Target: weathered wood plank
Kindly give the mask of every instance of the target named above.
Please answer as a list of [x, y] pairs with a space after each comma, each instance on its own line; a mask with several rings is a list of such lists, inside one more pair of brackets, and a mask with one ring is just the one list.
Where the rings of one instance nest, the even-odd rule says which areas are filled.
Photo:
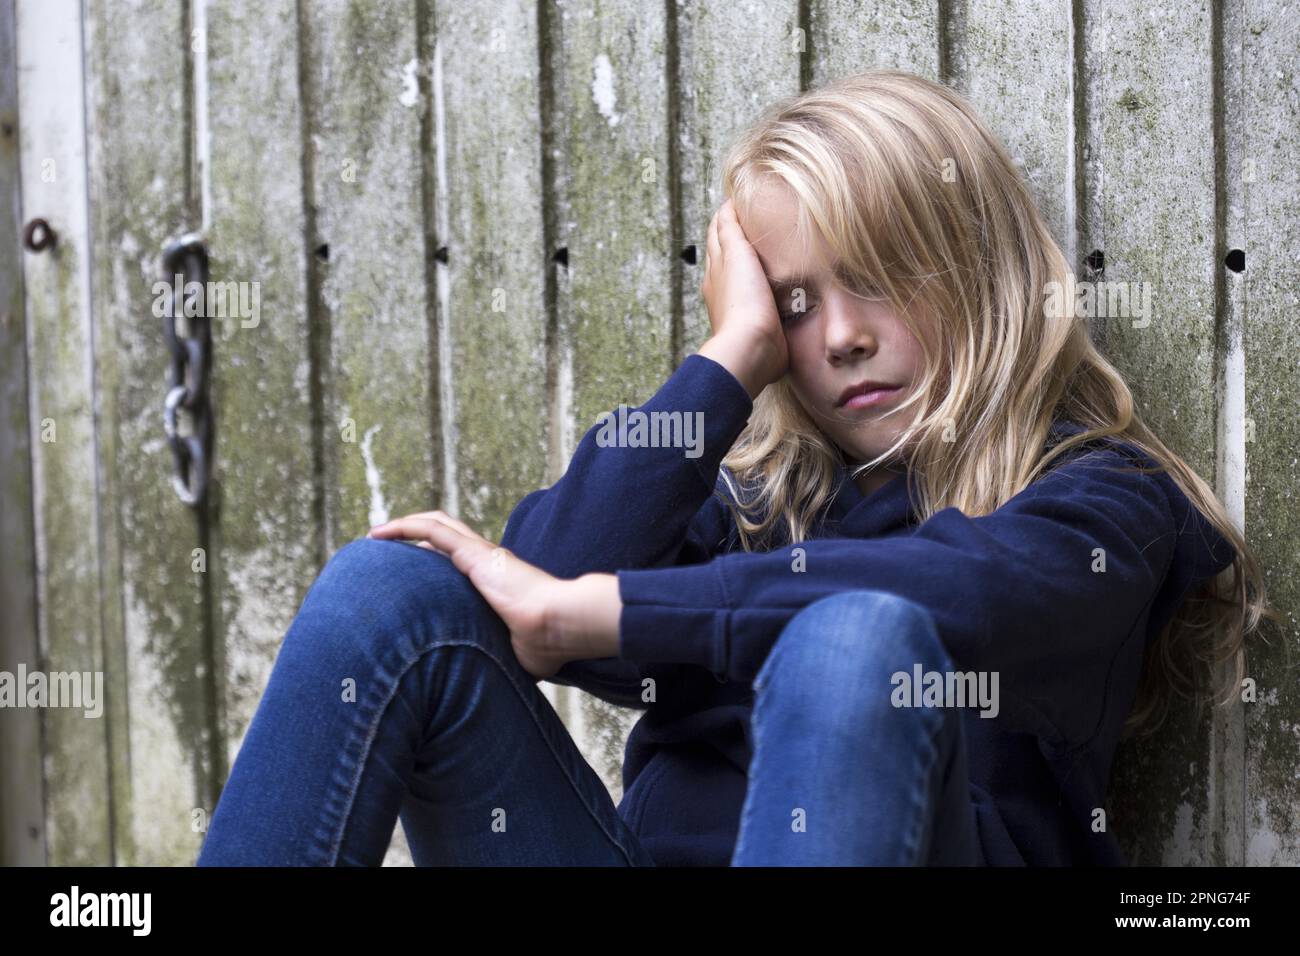
[[[77, 0], [56, 0], [36, 10], [27, 6], [17, 12], [17, 40], [23, 220], [44, 217], [58, 234], [57, 245], [38, 254], [24, 253], [35, 519], [42, 672], [102, 673], [104, 669], [99, 568], [102, 559], [96, 479], [94, 393], [84, 141], [81, 12]], [[113, 862], [105, 717], [87, 717], [83, 708], [49, 707], [43, 710], [48, 862], [55, 865], [107, 865]]]
[[953, 17], [946, 32], [950, 39], [949, 82], [967, 96], [1025, 174], [1029, 187], [1069, 262], [1075, 264], [1076, 195], [1075, 128], [1073, 121], [1073, 30], [1069, 6], [1056, 0], [1028, 0], [1012, 5], [994, 0], [965, 0], [952, 5]]
[[940, 80], [942, 27], [939, 0], [809, 0], [808, 59], [805, 69], [811, 86], [820, 85], [831, 79], [875, 67], [889, 67], [910, 70], [931, 79]]
[[[1221, 283], [1218, 300], [1218, 347], [1220, 355], [1218, 410], [1218, 445], [1216, 449], [1216, 494], [1223, 501], [1227, 515], [1238, 529], [1245, 527], [1246, 467], [1246, 378], [1243, 340], [1245, 307], [1245, 283], [1240, 275], [1220, 264]], [[1219, 255], [1223, 259], [1227, 248], [1241, 248], [1246, 240], [1242, 178], [1231, 175], [1231, 169], [1241, 169], [1245, 146], [1241, 104], [1243, 94], [1239, 4], [1221, 6], [1221, 60], [1218, 64], [1220, 99], [1214, 110], [1222, 119], [1216, 163], [1223, 167], [1218, 171]], [[1245, 765], [1246, 747], [1244, 706], [1235, 705], [1214, 717], [1209, 762], [1220, 769], [1210, 780], [1211, 787], [1223, 783], [1222, 792], [1212, 792], [1213, 817], [1209, 824], [1214, 829], [1220, 858], [1235, 865], [1243, 863], [1246, 840]]]
[[[549, 12], [547, 36], [554, 87], [557, 245], [567, 248], [569, 266], [558, 273], [556, 345], [559, 459], [567, 463], [577, 439], [605, 412], [622, 403], [637, 405], [645, 402], [672, 372], [673, 261], [680, 251], [673, 248], [670, 149], [675, 148], [668, 133], [667, 24], [662, 7], [650, 8], [630, 0], [606, 0], [597, 4], [560, 3]], [[603, 777], [616, 800], [621, 799], [622, 748], [636, 712], [613, 709], [585, 694], [568, 722], [590, 763]]]
[[[0, 244], [0, 463], [0, 608], [4, 608], [5, 626], [0, 628], [0, 671], [16, 674], [20, 664], [33, 671], [39, 668], [39, 645], [31, 448], [29, 425], [27, 352], [22, 276], [22, 253], [16, 240]], [[46, 862], [39, 711], [17, 708], [3, 715], [4, 748], [0, 752], [0, 866], [38, 866]], [[19, 116], [15, 11], [12, 0], [0, 3], [0, 235], [15, 237], [22, 233], [19, 173]]]
[[439, 233], [449, 255], [445, 265], [438, 265], [446, 375], [444, 394], [453, 397], [444, 411], [450, 453], [447, 495], [460, 517], [491, 540], [499, 540], [512, 507], [526, 494], [559, 476], [547, 473], [548, 412], [546, 270], [554, 268], [544, 245], [542, 159], [537, 8], [533, 0], [498, 3], [477, 0], [438, 8], [436, 75], [441, 81], [435, 111], [438, 188]]
[[[435, 377], [426, 273], [431, 252], [425, 241], [422, 134], [428, 98], [421, 95], [416, 2], [403, 0], [362, 5], [337, 1], [304, 9], [308, 21], [299, 41], [311, 43], [305, 94], [311, 131], [313, 180], [310, 184], [316, 209], [315, 268], [321, 289], [319, 325], [330, 332], [320, 371], [324, 406], [322, 444], [326, 487], [325, 516], [327, 554], [383, 520], [435, 507], [433, 401]], [[410, 865], [409, 849], [399, 826], [384, 864]]]
[[726, 151], [738, 134], [775, 100], [799, 92], [801, 52], [797, 45], [798, 2], [727, 4], [709, 3], [679, 4], [678, 136], [673, 145], [678, 154], [684, 246], [695, 246], [695, 263], [684, 265], [680, 290], [684, 323], [683, 342], [677, 361], [698, 350], [711, 333], [707, 310], [699, 290], [705, 264], [707, 225], [722, 200], [721, 167]]
[[364, 533], [373, 524], [434, 506], [431, 396], [434, 390], [429, 314], [424, 277], [428, 253], [424, 243], [420, 139], [422, 101], [417, 83], [416, 4], [411, 0], [358, 4], [336, 0], [307, 7], [309, 29], [303, 39], [313, 41], [309, 78], [315, 181], [311, 184], [317, 209], [317, 246], [328, 245], [328, 261], [317, 261], [330, 339], [323, 368], [327, 552]]
[[[1102, 4], [1085, 6], [1087, 109], [1094, 110], [1088, 147], [1100, 168], [1100, 178], [1090, 177], [1090, 215], [1084, 233], [1084, 248], [1103, 252], [1105, 282], [1149, 283], [1152, 315], [1097, 318], [1095, 328], [1099, 342], [1132, 386], [1140, 414], [1163, 440], [1214, 486], [1217, 430], [1215, 343], [1215, 156], [1211, 130], [1215, 79], [1211, 64], [1211, 22], [1206, 3], [1139, 13]], [[1189, 708], [1175, 706], [1165, 727], [1153, 738], [1123, 746], [1115, 759], [1109, 818], [1134, 865], [1231, 863], [1215, 840], [1224, 809], [1217, 803], [1233, 785], [1222, 777], [1228, 764], [1211, 756], [1225, 744], [1209, 714], [1195, 720]]]
[[160, 253], [167, 240], [199, 225], [198, 197], [189, 175], [187, 86], [189, 70], [185, 52], [191, 45], [183, 9], [161, 0], [121, 3], [96, 0], [86, 7], [92, 229], [96, 253], [92, 273], [100, 394], [100, 458], [105, 497], [118, 503], [105, 522], [104, 587], [112, 595], [105, 624], [115, 677], [122, 690], [128, 732], [113, 734], [117, 863], [131, 865], [184, 865], [192, 862], [202, 841], [203, 821], [194, 811], [214, 804], [220, 780], [210, 749], [215, 720], [210, 703], [210, 663], [205, 647], [204, 575], [196, 513], [179, 501], [171, 486], [172, 459], [161, 428], [168, 358], [161, 321], [153, 315], [154, 285], [161, 277]]
[[1223, 170], [1225, 177], [1241, 177], [1244, 196], [1245, 303], [1246, 441], [1248, 469], [1245, 528], [1264, 566], [1271, 599], [1286, 620], [1282, 628], [1270, 627], [1266, 636], [1271, 646], [1256, 642], [1249, 658], [1248, 675], [1257, 682], [1258, 702], [1246, 706], [1246, 864], [1295, 866], [1300, 863], [1300, 705], [1293, 655], [1300, 630], [1300, 470], [1296, 457], [1300, 442], [1300, 281], [1300, 172], [1295, 161], [1300, 148], [1300, 89], [1297, 78], [1295, 7], [1269, 0], [1251, 0], [1244, 5], [1243, 29], [1224, 40], [1241, 44], [1242, 110], [1232, 116], [1240, 122], [1245, 147], [1240, 166]]
[[299, 92], [299, 28], [295, 3], [281, 0], [268, 4], [213, 3], [207, 9], [207, 62], [211, 135], [210, 230], [213, 280], [259, 283], [260, 313], [257, 321], [231, 320], [216, 335], [215, 391], [219, 430], [216, 479], [219, 509], [213, 543], [218, 577], [220, 644], [224, 651], [224, 733], [229, 764], [233, 764], [285, 633], [323, 561], [322, 498], [313, 430], [313, 395], [306, 264], [315, 236], [309, 236], [303, 197], [302, 108]]

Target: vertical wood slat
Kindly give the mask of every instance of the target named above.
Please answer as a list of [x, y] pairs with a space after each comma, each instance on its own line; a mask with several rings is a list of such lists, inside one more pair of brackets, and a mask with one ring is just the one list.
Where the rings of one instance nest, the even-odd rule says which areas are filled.
[[1241, 169], [1225, 168], [1223, 175], [1244, 178], [1245, 346], [1248, 474], [1245, 527], [1266, 569], [1270, 597], [1285, 620], [1281, 627], [1270, 626], [1267, 637], [1272, 646], [1256, 643], [1249, 658], [1248, 674], [1258, 685], [1258, 702], [1247, 705], [1247, 792], [1245, 862], [1249, 865], [1296, 865], [1300, 860], [1300, 763], [1300, 704], [1294, 666], [1300, 609], [1300, 477], [1297, 453], [1300, 443], [1300, 287], [1300, 175], [1295, 160], [1300, 148], [1300, 92], [1297, 88], [1296, 8], [1270, 0], [1248, 0], [1241, 4], [1242, 31], [1228, 41], [1241, 44], [1244, 154]]
[[[31, 670], [39, 668], [39, 646], [30, 424], [29, 417], [27, 351], [22, 282], [23, 254], [17, 241], [0, 243], [0, 459], [4, 468], [0, 480], [0, 608], [4, 609], [4, 626], [0, 628], [0, 670], [16, 674], [20, 664]], [[0, 714], [0, 735], [5, 743], [0, 753], [0, 866], [33, 866], [45, 863], [42, 768], [39, 711], [17, 708]], [[21, 233], [17, 38], [13, 0], [0, 1], [0, 235], [17, 238]]]
[[1076, 227], [1073, 101], [1073, 31], [1069, 6], [1056, 0], [1031, 0], [1011, 5], [992, 0], [961, 0], [953, 5], [956, 15], [947, 32], [950, 39], [949, 82], [967, 97], [1022, 169], [1034, 198], [1072, 266], [1074, 262], [1074, 231]]
[[328, 259], [314, 266], [321, 273], [322, 327], [330, 330], [321, 371], [324, 377], [323, 456], [327, 481], [326, 520], [328, 553], [383, 520], [434, 507], [431, 399], [434, 377], [424, 273], [430, 252], [423, 242], [422, 169], [420, 142], [422, 102], [417, 85], [416, 2], [405, 0], [360, 5], [336, 1], [306, 7], [309, 28], [301, 39], [314, 43], [308, 78], [315, 179], [310, 185], [317, 209], [315, 246], [328, 246]]
[[[1227, 249], [1244, 245], [1244, 219], [1240, 177], [1230, 171], [1241, 168], [1245, 148], [1241, 117], [1242, 77], [1239, 4], [1222, 4], [1218, 32], [1219, 62], [1214, 64], [1221, 96], [1215, 105], [1216, 125], [1219, 224], [1216, 233], [1221, 281], [1217, 299], [1220, 394], [1218, 400], [1218, 442], [1216, 450], [1216, 491], [1230, 519], [1238, 529], [1245, 527], [1246, 464], [1245, 439], [1246, 412], [1245, 395], [1246, 379], [1243, 348], [1244, 280], [1222, 264]], [[1245, 862], [1246, 792], [1245, 708], [1235, 703], [1231, 709], [1213, 717], [1209, 764], [1219, 769], [1209, 778], [1216, 857], [1234, 866]]]
[[[673, 262], [674, 258], [669, 148], [666, 56], [668, 39], [663, 6], [651, 8], [631, 0], [608, 0], [597, 5], [561, 3], [550, 13], [548, 37], [554, 82], [556, 170], [557, 244], [568, 249], [568, 269], [561, 270], [557, 298], [557, 398], [567, 430], [557, 443], [563, 463], [571, 457], [575, 440], [596, 424], [598, 416], [622, 403], [636, 406], [647, 400], [672, 371]], [[616, 800], [621, 799], [621, 768], [624, 742], [637, 713], [607, 705], [585, 693], [569, 724], [590, 763], [605, 780]]]
[[[476, 1], [440, 6], [429, 50], [434, 103], [431, 150], [436, 191], [434, 230], [447, 252], [447, 260], [436, 264], [442, 367], [443, 424], [447, 434], [445, 506], [491, 540], [500, 540], [512, 508], [530, 491], [551, 485], [563, 471], [547, 452], [563, 431], [552, 422], [554, 274], [561, 268], [553, 261], [545, 209], [548, 190], [542, 59], [550, 54], [539, 44], [540, 14], [536, 0], [517, 0], [504, 4]], [[576, 736], [582, 736], [575, 715], [579, 690], [542, 681], [538, 686]]]
[[[1175, 10], [1136, 12], [1098, 4], [1086, 7], [1087, 39], [1092, 52], [1085, 71], [1098, 139], [1088, 145], [1100, 159], [1102, 180], [1085, 247], [1103, 251], [1106, 282], [1151, 283], [1151, 316], [1097, 318], [1095, 327], [1100, 344], [1131, 385], [1140, 413], [1157, 434], [1213, 486], [1215, 479], [1216, 413], [1215, 228], [1214, 145], [1211, 137], [1213, 96], [1210, 16], [1204, 4], [1183, 4]], [[1215, 835], [1223, 810], [1216, 802], [1233, 784], [1222, 777], [1226, 764], [1211, 757], [1225, 743], [1208, 713], [1197, 720], [1186, 708], [1174, 707], [1168, 723], [1154, 738], [1122, 748], [1114, 770], [1110, 819], [1134, 865], [1186, 865], [1224, 862]]]
[[[325, 514], [327, 555], [377, 522], [435, 507], [432, 401], [436, 379], [425, 277], [432, 251], [425, 244], [421, 129], [427, 98], [421, 96], [416, 2], [401, 0], [359, 6], [338, 1], [304, 8], [306, 23], [299, 42], [310, 43], [304, 95], [314, 178], [308, 185], [316, 211], [313, 267], [320, 276], [319, 327], [329, 333], [328, 347], [321, 348], [324, 410], [321, 436], [326, 489]], [[385, 864], [408, 865], [412, 861], [401, 827], [397, 827]]]
[[775, 100], [799, 92], [801, 50], [797, 47], [798, 2], [747, 4], [678, 3], [680, 130], [671, 147], [678, 152], [684, 245], [695, 245], [695, 265], [685, 266], [681, 287], [684, 321], [682, 358], [696, 351], [712, 333], [707, 311], [700, 290], [706, 259], [706, 237], [709, 222], [722, 201], [721, 174], [725, 152], [738, 134]]
[[303, 108], [299, 95], [300, 27], [294, 2], [279, 0], [269, 4], [212, 3], [207, 10], [207, 61], [211, 135], [210, 236], [212, 280], [260, 283], [260, 318], [254, 327], [235, 319], [214, 330], [216, 358], [213, 387], [219, 413], [215, 480], [219, 503], [213, 546], [218, 584], [218, 643], [224, 650], [224, 736], [231, 765], [266, 685], [278, 648], [323, 559], [322, 502], [312, 404], [316, 392], [312, 379], [306, 259], [315, 245], [307, 231], [302, 150]]
[[831, 79], [875, 67], [907, 69], [934, 80], [940, 80], [942, 60], [942, 25], [939, 0], [916, 0], [910, 3], [891, 0], [810, 0], [807, 33], [809, 86], [819, 86]]
[[514, 0], [505, 4], [479, 0], [438, 6], [436, 34], [440, 88], [437, 132], [439, 203], [445, 216], [447, 263], [439, 266], [449, 377], [444, 390], [453, 397], [447, 413], [453, 470], [447, 488], [461, 518], [491, 540], [499, 540], [511, 510], [521, 497], [559, 477], [547, 474], [548, 405], [546, 269], [553, 269], [544, 240], [538, 36], [538, 14], [535, 0]]
[[100, 394], [100, 457], [106, 498], [117, 504], [105, 517], [106, 626], [118, 700], [112, 739], [117, 863], [128, 865], [185, 865], [193, 861], [202, 839], [203, 819], [195, 810], [212, 806], [220, 782], [210, 749], [215, 722], [206, 686], [212, 677], [205, 650], [205, 606], [196, 514], [179, 500], [171, 485], [172, 459], [162, 429], [168, 358], [161, 319], [153, 315], [154, 284], [161, 279], [160, 252], [168, 240], [198, 225], [188, 169], [187, 36], [184, 10], [164, 0], [93, 1], [86, 6], [91, 224], [95, 253], [92, 273]]
[[[23, 258], [26, 306], [39, 612], [42, 672], [103, 673], [104, 669], [100, 563], [102, 559], [94, 425], [94, 382], [89, 292], [89, 263], [83, 123], [81, 6], [74, 0], [59, 0], [35, 9], [24, 6], [17, 14], [20, 134], [23, 221], [44, 217], [58, 234], [57, 246]], [[83, 709], [50, 707], [43, 710], [48, 862], [57, 865], [105, 865], [113, 862], [105, 716], [87, 718]]]

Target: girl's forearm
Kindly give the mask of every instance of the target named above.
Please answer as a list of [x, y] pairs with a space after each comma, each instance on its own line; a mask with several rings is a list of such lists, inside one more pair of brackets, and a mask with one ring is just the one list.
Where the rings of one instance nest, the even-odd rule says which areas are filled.
[[757, 350], [741, 340], [738, 334], [723, 338], [715, 335], [702, 344], [697, 353], [714, 361], [726, 368], [741, 384], [750, 395], [751, 400], [755, 400], [766, 384], [761, 370], [756, 366], [753, 357]]
[[562, 581], [547, 611], [547, 632], [551, 651], [568, 660], [585, 660], [619, 656], [619, 622], [622, 606], [616, 575], [607, 573], [589, 573], [572, 580]]

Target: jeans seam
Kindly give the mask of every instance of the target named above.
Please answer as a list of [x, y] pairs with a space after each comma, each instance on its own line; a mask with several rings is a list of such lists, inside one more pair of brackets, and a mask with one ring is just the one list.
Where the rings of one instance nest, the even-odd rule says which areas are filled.
[[334, 835], [330, 839], [330, 847], [327, 857], [329, 866], [335, 866], [359, 787], [361, 778], [378, 732], [379, 724], [391, 703], [403, 678], [421, 659], [434, 650], [446, 647], [463, 646], [479, 651], [499, 668], [524, 705], [534, 724], [579, 800], [607, 838], [615, 845], [628, 861], [629, 865], [638, 865], [630, 852], [604, 824], [586, 799], [556, 750], [539, 718], [505, 665], [493, 654], [475, 640], [439, 640], [425, 648], [409, 661], [405, 661], [393, 680], [389, 691], [367, 728], [353, 778], [348, 788], [347, 799]]
[[[397, 693], [397, 689], [403, 677], [420, 658], [422, 653], [403, 665], [391, 682], [390, 687], [367, 724], [363, 725], [358, 758], [353, 769], [352, 778], [346, 789], [346, 797], [334, 832], [329, 836], [326, 857], [326, 866], [336, 866], [347, 826], [350, 819], [362, 776], [371, 753], [379, 725]], [[383, 675], [385, 668], [382, 661], [377, 672]], [[352, 740], [357, 740], [355, 725]]]
[[[747, 780], [746, 793], [742, 803], [742, 810], [737, 832], [737, 839], [732, 852], [731, 861], [733, 865], [742, 847], [742, 842], [746, 834], [746, 824], [752, 816], [751, 799], [751, 775], [748, 770], [753, 767], [754, 756], [758, 754], [762, 737], [762, 721], [758, 719], [758, 712], [759, 702], [757, 692], [755, 700], [750, 712], [750, 722], [752, 741], [752, 746], [750, 759], [746, 774]], [[754, 690], [758, 690], [757, 683]]]
[[920, 773], [913, 776], [912, 800], [914, 805], [920, 805], [923, 812], [916, 817], [917, 823], [905, 840], [905, 845], [910, 861], [909, 865], [915, 866], [920, 864], [920, 833], [930, 822], [936, 810], [928, 797], [929, 787], [921, 787], [921, 783], [927, 781], [937, 763], [938, 750], [935, 739], [937, 730], [942, 730], [943, 715], [941, 714], [938, 728], [925, 727], [924, 742], [929, 746], [918, 748], [915, 754], [922, 762]]

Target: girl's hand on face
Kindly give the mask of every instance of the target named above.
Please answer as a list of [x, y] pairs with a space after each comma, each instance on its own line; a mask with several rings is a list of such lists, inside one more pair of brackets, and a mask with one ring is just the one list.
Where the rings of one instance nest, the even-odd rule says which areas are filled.
[[699, 351], [723, 365], [745, 385], [752, 398], [785, 373], [788, 363], [788, 351], [777, 305], [759, 257], [741, 227], [731, 199], [727, 199], [715, 213], [708, 228], [706, 265], [701, 291], [707, 305], [713, 336]]
[[572, 656], [561, 653], [548, 638], [549, 604], [567, 583], [522, 560], [506, 549], [493, 544], [456, 519], [439, 510], [398, 518], [371, 528], [366, 537], [391, 540], [412, 539], [421, 547], [447, 555], [509, 627], [514, 654], [525, 670], [537, 680], [552, 677]]

